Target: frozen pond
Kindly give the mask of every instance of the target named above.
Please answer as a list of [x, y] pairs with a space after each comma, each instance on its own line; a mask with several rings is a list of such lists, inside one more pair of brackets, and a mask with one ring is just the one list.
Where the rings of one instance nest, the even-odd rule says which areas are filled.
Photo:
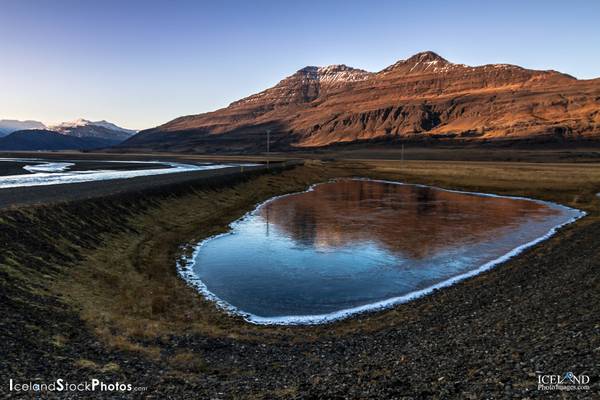
[[185, 172], [218, 169], [235, 166], [245, 165], [249, 166], [255, 164], [200, 164], [152, 161], [92, 161], [88, 160], [66, 161], [59, 161], [30, 158], [0, 158], [0, 168], [3, 164], [11, 166], [6, 168], [7, 174], [0, 174], [0, 189], [7, 188], [39, 186], [108, 180], [133, 178], [144, 176], [169, 174]]
[[342, 180], [318, 185], [306, 192], [276, 198], [261, 205], [242, 219], [232, 224], [231, 232], [211, 238], [199, 244], [194, 255], [181, 270], [182, 275], [205, 295], [229, 311], [242, 315], [251, 322], [288, 324], [319, 323], [407, 301], [485, 270], [551, 235], [557, 227], [577, 219], [583, 212], [558, 205], [527, 199], [449, 191], [430, 187], [364, 180]]

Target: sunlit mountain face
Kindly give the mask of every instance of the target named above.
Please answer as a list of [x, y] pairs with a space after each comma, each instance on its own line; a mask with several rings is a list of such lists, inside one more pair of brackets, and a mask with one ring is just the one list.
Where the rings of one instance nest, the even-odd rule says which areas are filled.
[[264, 147], [264, 132], [270, 129], [274, 150], [307, 149], [343, 143], [407, 140], [426, 143], [431, 140], [456, 143], [511, 142], [526, 140], [530, 142], [569, 141], [580, 139], [598, 139], [600, 80], [581, 80], [553, 70], [534, 70], [508, 64], [493, 64], [474, 66], [454, 63], [431, 51], [426, 51], [401, 60], [377, 72], [370, 72], [343, 65], [334, 65], [322, 67], [308, 66], [283, 79], [273, 87], [234, 102], [227, 107], [212, 112], [179, 117], [155, 128], [144, 131], [121, 145], [127, 148], [150, 148], [186, 151], [255, 151]]

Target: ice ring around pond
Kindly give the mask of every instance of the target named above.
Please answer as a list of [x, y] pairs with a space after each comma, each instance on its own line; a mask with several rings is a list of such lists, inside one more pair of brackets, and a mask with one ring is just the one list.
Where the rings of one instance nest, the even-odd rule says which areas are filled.
[[274, 198], [262, 204], [232, 225], [229, 233], [212, 237], [198, 244], [192, 257], [178, 266], [182, 277], [225, 310], [242, 316], [249, 322], [260, 324], [314, 324], [326, 322], [408, 301], [482, 272], [551, 236], [558, 228], [583, 216], [584, 212], [557, 204], [532, 199], [453, 191], [426, 186], [360, 179], [345, 179], [313, 186], [308, 191]]

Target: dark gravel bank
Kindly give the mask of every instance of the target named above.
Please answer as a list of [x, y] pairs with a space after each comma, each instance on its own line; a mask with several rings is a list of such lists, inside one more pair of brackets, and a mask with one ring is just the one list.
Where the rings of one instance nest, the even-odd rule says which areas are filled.
[[[28, 205], [44, 205], [132, 193], [141, 192], [147, 193], [168, 191], [179, 185], [189, 185], [199, 180], [216, 180], [239, 175], [241, 167], [230, 167], [221, 169], [146, 176], [133, 178], [78, 183], [63, 185], [53, 185], [0, 189], [0, 208], [17, 207]], [[243, 167], [244, 174], [266, 169], [265, 166]]]

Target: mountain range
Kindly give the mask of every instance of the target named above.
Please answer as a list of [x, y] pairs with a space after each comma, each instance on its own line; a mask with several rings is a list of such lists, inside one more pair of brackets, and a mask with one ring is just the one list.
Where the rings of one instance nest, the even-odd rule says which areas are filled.
[[69, 122], [65, 122], [55, 125], [49, 126], [48, 129], [54, 131], [70, 136], [79, 137], [91, 137], [100, 139], [104, 139], [116, 142], [120, 142], [129, 138], [137, 133], [137, 131], [123, 128], [104, 120], [100, 121], [91, 121], [83, 119], [79, 119]]
[[133, 149], [205, 152], [238, 152], [261, 151], [265, 148], [266, 130], [270, 130], [271, 148], [279, 150], [308, 149], [344, 143], [379, 141], [404, 141], [458, 143], [568, 141], [600, 139], [600, 79], [579, 80], [569, 75], [551, 70], [533, 70], [507, 64], [472, 66], [453, 63], [428, 50], [397, 62], [378, 72], [370, 72], [343, 65], [333, 65], [325, 67], [305, 67], [266, 90], [234, 102], [225, 108], [206, 113], [180, 117], [157, 127], [142, 131], [119, 145], [122, 149]]
[[79, 137], [66, 135], [52, 131], [41, 129], [34, 129], [32, 130], [24, 130], [16, 131], [4, 137], [0, 138], [0, 150], [6, 151], [41, 150], [88, 150], [108, 147], [115, 142], [100, 138], [88, 137]]
[[106, 121], [91, 121], [83, 119], [78, 119], [70, 122], [65, 122], [55, 125], [47, 126], [38, 121], [0, 120], [0, 150], [87, 150], [114, 146], [134, 135], [136, 131], [123, 128]]

